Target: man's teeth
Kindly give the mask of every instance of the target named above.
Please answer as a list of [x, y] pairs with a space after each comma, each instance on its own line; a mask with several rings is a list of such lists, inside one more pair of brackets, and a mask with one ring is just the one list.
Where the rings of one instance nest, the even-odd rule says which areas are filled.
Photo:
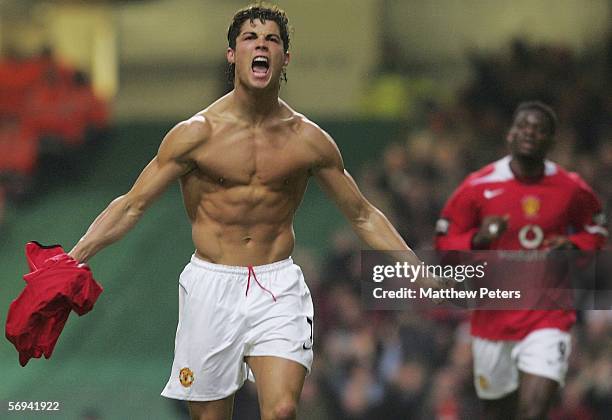
[[257, 73], [260, 74], [267, 73], [269, 68], [268, 59], [267, 57], [260, 56], [254, 58], [252, 64], [252, 70]]

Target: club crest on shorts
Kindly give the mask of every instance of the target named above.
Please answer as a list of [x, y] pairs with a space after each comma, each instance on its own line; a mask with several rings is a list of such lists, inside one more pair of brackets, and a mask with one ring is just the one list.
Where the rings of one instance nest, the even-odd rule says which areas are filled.
[[179, 378], [180, 382], [183, 387], [190, 387], [192, 384], [194, 380], [194, 375], [192, 371], [189, 368], [185, 367], [180, 370], [179, 374]]
[[483, 390], [485, 390], [489, 388], [489, 383], [487, 379], [482, 375], [478, 375], [478, 381], [479, 387]]

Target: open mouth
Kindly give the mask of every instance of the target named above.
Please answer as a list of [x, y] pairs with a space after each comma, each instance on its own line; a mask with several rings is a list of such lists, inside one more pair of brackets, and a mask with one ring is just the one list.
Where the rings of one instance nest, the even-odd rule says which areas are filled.
[[255, 74], [260, 75], [266, 75], [268, 71], [269, 67], [269, 65], [268, 58], [264, 56], [258, 56], [253, 59], [252, 64], [252, 70]]
[[529, 139], [521, 139], [519, 142], [519, 147], [524, 150], [527, 151], [533, 151], [537, 149], [538, 147], [537, 142], [534, 141]]

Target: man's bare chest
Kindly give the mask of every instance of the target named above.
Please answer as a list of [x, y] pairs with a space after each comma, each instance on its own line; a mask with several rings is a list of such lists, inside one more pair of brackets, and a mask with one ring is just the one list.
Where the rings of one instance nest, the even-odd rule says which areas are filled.
[[213, 136], [209, 141], [198, 149], [195, 154], [196, 163], [201, 174], [213, 181], [222, 183], [228, 186], [233, 185], [267, 185], [271, 186], [293, 184], [298, 180], [306, 178], [309, 170], [313, 164], [313, 160], [305, 146], [299, 143], [299, 139], [280, 134], [271, 135], [266, 133], [244, 132]]

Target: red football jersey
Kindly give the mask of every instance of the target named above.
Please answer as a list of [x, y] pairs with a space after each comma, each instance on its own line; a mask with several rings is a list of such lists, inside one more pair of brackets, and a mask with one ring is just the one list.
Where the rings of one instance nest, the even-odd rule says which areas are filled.
[[[545, 239], [564, 234], [581, 250], [595, 250], [601, 248], [608, 235], [600, 202], [588, 185], [576, 173], [569, 173], [553, 162], [545, 160], [545, 174], [540, 180], [529, 182], [517, 179], [510, 168], [511, 157], [507, 156], [469, 175], [448, 200], [436, 227], [436, 248], [440, 250], [470, 250], [472, 238], [485, 217], [495, 215], [509, 217], [507, 229], [497, 240], [490, 244], [489, 249], [519, 250], [542, 250]], [[569, 330], [575, 321], [575, 311], [559, 310], [476, 310], [472, 312], [471, 329], [473, 335], [492, 340], [519, 340], [534, 330], [542, 328], [558, 328], [565, 331]]]
[[5, 334], [8, 340], [14, 344], [19, 354], [20, 365], [25, 366], [32, 357], [39, 358], [44, 354], [46, 358], [50, 357], [72, 309], [80, 316], [90, 311], [103, 289], [94, 279], [90, 269], [86, 264], [80, 263], [68, 255], [59, 245], [45, 246], [30, 241], [26, 246], [26, 257], [31, 271], [24, 276], [26, 286], [17, 298], [11, 303], [6, 321]]

